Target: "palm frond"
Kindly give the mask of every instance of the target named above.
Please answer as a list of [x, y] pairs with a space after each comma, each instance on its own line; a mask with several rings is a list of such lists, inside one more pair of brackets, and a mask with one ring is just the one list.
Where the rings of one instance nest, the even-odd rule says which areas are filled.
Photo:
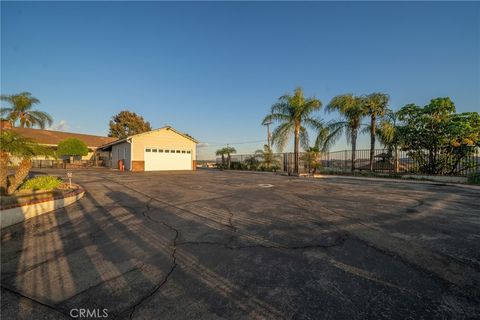
[[283, 151], [287, 143], [288, 143], [289, 137], [293, 131], [294, 127], [294, 123], [284, 123], [275, 128], [275, 129], [272, 133], [272, 143], [277, 146], [277, 149], [281, 152]]
[[325, 123], [321, 119], [317, 118], [306, 117], [302, 119], [302, 120], [305, 125], [313, 129], [318, 131], [325, 127]]
[[288, 122], [292, 121], [292, 118], [290, 116], [280, 113], [272, 113], [268, 115], [267, 115], [262, 122], [262, 125], [266, 125], [267, 123], [276, 122]]
[[280, 101], [272, 105], [271, 109], [271, 113], [273, 114], [277, 113], [286, 115], [290, 115], [292, 114], [292, 110], [291, 106], [288, 101]]
[[300, 143], [300, 144], [304, 150], [307, 150], [309, 147], [309, 136], [308, 132], [305, 127], [300, 127], [299, 135]]
[[10, 114], [13, 110], [13, 108], [2, 108], [4, 107], [0, 108], [0, 115]]
[[29, 114], [33, 119], [32, 124], [34, 124], [38, 125], [43, 129], [44, 129], [46, 124], [48, 124], [48, 126], [51, 126], [53, 122], [53, 119], [48, 113], [40, 111], [34, 110], [35, 111], [30, 111]]
[[348, 130], [344, 130], [348, 128], [348, 122], [344, 121], [331, 121], [327, 126], [326, 130], [327, 130], [326, 134], [324, 131], [324, 137], [323, 142], [322, 151], [326, 151], [330, 149], [331, 145], [332, 147], [338, 139], [342, 134], [345, 131], [350, 131]]

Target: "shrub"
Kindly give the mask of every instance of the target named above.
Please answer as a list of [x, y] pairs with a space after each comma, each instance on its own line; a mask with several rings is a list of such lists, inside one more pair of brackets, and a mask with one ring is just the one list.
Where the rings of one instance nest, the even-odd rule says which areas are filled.
[[76, 138], [67, 138], [59, 143], [57, 149], [57, 155], [62, 156], [84, 156], [88, 154], [88, 149], [86, 145], [83, 141]]
[[468, 183], [473, 184], [480, 184], [480, 172], [476, 172], [478, 173], [473, 173], [468, 176]]
[[60, 186], [63, 182], [62, 180], [57, 177], [51, 176], [37, 176], [24, 182], [22, 186], [21, 185], [20, 190], [52, 190]]

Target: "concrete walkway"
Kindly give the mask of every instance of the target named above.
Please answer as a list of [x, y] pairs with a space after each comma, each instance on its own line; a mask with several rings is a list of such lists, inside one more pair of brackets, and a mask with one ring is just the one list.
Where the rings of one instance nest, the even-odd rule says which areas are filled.
[[[83, 199], [70, 206], [2, 230], [2, 282], [1, 319], [61, 319], [74, 317], [82, 310], [88, 310], [91, 316], [108, 315], [108, 319], [251, 319], [337, 319], [480, 318], [480, 191], [452, 186], [340, 179], [308, 179], [270, 175], [249, 175], [232, 172], [207, 171], [167, 173], [125, 173], [103, 170], [74, 171], [74, 181], [84, 186], [87, 192]], [[49, 170], [49, 174], [65, 175], [64, 171]]]

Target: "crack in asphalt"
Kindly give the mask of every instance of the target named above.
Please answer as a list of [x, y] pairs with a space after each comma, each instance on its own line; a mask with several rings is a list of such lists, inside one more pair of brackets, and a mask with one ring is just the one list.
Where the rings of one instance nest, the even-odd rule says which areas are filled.
[[151, 209], [150, 204], [154, 198], [150, 198], [146, 205], [146, 210], [143, 211], [142, 214], [145, 218], [156, 223], [160, 223], [166, 227], [176, 233], [173, 240], [173, 247], [171, 255], [170, 255], [172, 259], [172, 263], [171, 267], [169, 271], [161, 282], [156, 285], [151, 292], [144, 296], [131, 307], [130, 308], [131, 310], [129, 314], [129, 319], [133, 319], [134, 314], [137, 308], [160, 290], [167, 282], [169, 278], [176, 268], [177, 267], [176, 254], [177, 244], [176, 242], [179, 236], [179, 232], [177, 229], [163, 221], [157, 220], [148, 215], [148, 211], [152, 210]]

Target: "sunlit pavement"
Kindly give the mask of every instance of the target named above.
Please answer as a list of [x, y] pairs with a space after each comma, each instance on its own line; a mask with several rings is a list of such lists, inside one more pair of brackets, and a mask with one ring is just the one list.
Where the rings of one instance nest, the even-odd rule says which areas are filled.
[[[174, 319], [250, 318], [337, 319], [391, 318], [395, 319], [474, 318], [480, 316], [480, 190], [449, 186], [338, 179], [316, 180], [275, 175], [201, 170], [194, 172], [120, 173], [113, 170], [74, 170], [74, 182], [80, 183], [88, 191], [83, 199], [72, 205], [2, 230], [1, 277], [2, 282], [1, 319], [56, 319], [80, 317], [81, 312], [91, 318]], [[44, 170], [50, 174], [66, 175], [62, 170]]]

